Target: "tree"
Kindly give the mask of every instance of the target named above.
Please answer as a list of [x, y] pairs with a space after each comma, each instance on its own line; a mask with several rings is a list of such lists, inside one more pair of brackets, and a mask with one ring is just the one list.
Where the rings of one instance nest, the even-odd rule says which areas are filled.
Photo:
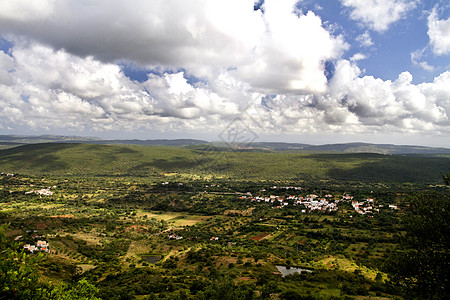
[[64, 283], [59, 285], [52, 290], [50, 294], [50, 299], [59, 300], [97, 300], [101, 299], [95, 296], [98, 292], [98, 288], [97, 288], [85, 279], [81, 279], [77, 284], [72, 287], [70, 287]]
[[7, 226], [3, 225], [0, 228], [0, 300], [7, 299], [43, 299], [66, 300], [78, 299], [87, 300], [95, 300], [100, 299], [95, 296], [98, 291], [96, 287], [88, 282], [84, 279], [80, 280], [77, 284], [71, 287], [65, 283], [55, 286], [39, 281], [39, 273], [36, 267], [38, 263], [42, 258], [42, 254], [34, 255], [30, 255], [21, 250], [18, 244], [14, 243], [8, 243], [5, 233]]
[[400, 288], [406, 293], [408, 297], [418, 297], [426, 299], [450, 299], [449, 285], [450, 263], [450, 200], [447, 196], [443, 196], [435, 194], [423, 194], [414, 196], [411, 200], [411, 211], [405, 222], [406, 234], [402, 239], [400, 247], [393, 254], [387, 262], [387, 269], [390, 274], [391, 283]]
[[443, 180], [446, 185], [450, 185], [450, 172], [449, 174], [448, 172], [446, 176], [442, 171], [441, 174], [443, 178]]
[[46, 291], [46, 287], [39, 282], [39, 278], [35, 270], [35, 264], [40, 258], [40, 256], [30, 256], [23, 251], [18, 251], [19, 247], [16, 243], [8, 243], [5, 234], [7, 226], [3, 224], [0, 228], [0, 299], [25, 299], [42, 298]]
[[280, 292], [280, 288], [279, 288], [277, 283], [273, 281], [270, 281], [262, 286], [261, 291], [261, 296], [263, 299], [267, 299], [271, 297], [269, 296], [274, 293]]
[[209, 299], [237, 300], [254, 299], [254, 285], [235, 285], [233, 281], [229, 278], [225, 277], [218, 280], [213, 281], [204, 291], [199, 291], [197, 294], [197, 298], [206, 300]]

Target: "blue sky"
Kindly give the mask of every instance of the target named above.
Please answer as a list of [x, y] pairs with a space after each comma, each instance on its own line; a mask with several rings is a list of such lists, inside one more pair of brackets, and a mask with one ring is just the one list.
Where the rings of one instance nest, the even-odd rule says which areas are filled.
[[241, 132], [259, 139], [319, 144], [326, 143], [359, 141], [383, 143], [420, 144], [450, 147], [450, 5], [448, 1], [402, 0], [267, 0], [256, 3], [252, 0], [232, 0], [224, 2], [209, 0], [162, 1], [126, 0], [106, 1], [0, 0], [0, 134], [62, 134], [96, 136], [107, 138], [198, 138], [218, 141], [234, 121]]
[[[427, 21], [428, 14], [435, 6], [440, 8], [440, 13], [442, 17], [450, 15], [450, 5], [442, 1], [417, 1], [415, 7], [407, 12], [407, 16], [392, 24], [386, 31], [380, 32], [371, 30], [357, 21], [349, 18], [349, 8], [344, 6], [339, 1], [315, 0], [317, 1], [308, 0], [297, 3], [302, 10], [311, 10], [320, 15], [324, 23], [337, 25], [336, 32], [345, 36], [346, 40], [350, 45], [350, 49], [342, 56], [349, 60], [355, 53], [363, 53], [369, 57], [360, 61], [357, 66], [366, 70], [366, 74], [386, 80], [395, 80], [400, 72], [407, 71], [413, 74], [413, 82], [417, 84], [426, 81], [430, 81], [444, 71], [449, 69], [450, 61], [449, 56], [435, 56], [429, 50], [425, 52], [424, 58], [437, 69], [433, 71], [427, 71], [415, 65], [411, 60], [411, 53], [425, 48], [429, 42], [427, 31]], [[358, 42], [357, 37], [367, 32], [373, 42], [372, 46], [364, 47]]]

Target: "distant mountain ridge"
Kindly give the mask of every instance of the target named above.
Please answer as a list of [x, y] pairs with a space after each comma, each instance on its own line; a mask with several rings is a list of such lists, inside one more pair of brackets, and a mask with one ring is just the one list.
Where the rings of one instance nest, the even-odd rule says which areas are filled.
[[290, 143], [255, 143], [250, 145], [256, 148], [266, 148], [275, 151], [285, 151], [296, 150], [316, 152], [337, 152], [360, 153], [396, 154], [450, 154], [450, 149], [441, 147], [431, 147], [408, 145], [379, 144], [365, 143], [343, 143], [319, 145], [296, 144]]
[[103, 144], [118, 144], [141, 145], [150, 145], [171, 146], [186, 146], [203, 144], [207, 144], [210, 142], [206, 141], [193, 139], [166, 139], [144, 140], [134, 139], [132, 140], [105, 140], [91, 141], [88, 143]]
[[97, 137], [64, 136], [51, 135], [31, 136], [7, 135], [0, 135], [0, 144], [4, 144], [8, 143], [13, 144], [23, 144], [46, 143], [52, 142], [59, 143], [82, 143], [105, 144], [119, 144], [142, 145], [151, 145], [174, 146], [186, 146], [202, 144], [208, 144], [208, 141], [192, 139], [157, 139], [151, 140], [129, 139], [117, 139], [111, 140], [105, 139], [101, 139]]
[[47, 143], [78, 143], [101, 144], [153, 145], [166, 146], [188, 147], [192, 149], [215, 151], [258, 151], [281, 152], [334, 152], [357, 153], [396, 154], [450, 154], [450, 148], [438, 147], [432, 147], [409, 145], [377, 144], [357, 142], [351, 143], [339, 143], [333, 144], [315, 145], [300, 143], [276, 142], [257, 142], [246, 144], [229, 144], [221, 142], [211, 142], [203, 140], [193, 139], [155, 139], [151, 140], [129, 139], [115, 139], [111, 140], [94, 137], [67, 136], [51, 135], [31, 136], [9, 135], [0, 135], [0, 146], [9, 147], [26, 144]]

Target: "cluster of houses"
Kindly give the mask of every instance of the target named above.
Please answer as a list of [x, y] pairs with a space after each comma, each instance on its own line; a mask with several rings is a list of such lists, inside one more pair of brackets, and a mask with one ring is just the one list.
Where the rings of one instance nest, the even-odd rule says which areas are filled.
[[[248, 200], [256, 202], [261, 202], [276, 205], [274, 208], [282, 208], [289, 205], [296, 206], [303, 206], [302, 213], [306, 213], [308, 211], [314, 211], [331, 212], [338, 211], [338, 204], [340, 201], [351, 202], [351, 204], [357, 213], [362, 215], [369, 214], [371, 215], [377, 212], [379, 212], [383, 205], [374, 205], [374, 199], [370, 198], [364, 199], [360, 201], [354, 200], [354, 197], [348, 194], [345, 194], [341, 197], [328, 194], [322, 196], [311, 194], [305, 196], [294, 196], [296, 195], [282, 196], [273, 195], [267, 196], [254, 196], [249, 192], [240, 194], [242, 194], [239, 199], [244, 200]], [[304, 188], [296, 186], [271, 186], [268, 190], [300, 191]], [[389, 209], [397, 210], [399, 208], [395, 205], [388, 205]], [[211, 184], [209, 185], [205, 185], [206, 188], [220, 186], [215, 184]], [[162, 185], [168, 185], [170, 182], [162, 182]], [[178, 238], [169, 236], [170, 239], [180, 239]], [[177, 186], [181, 186], [184, 184], [180, 182]], [[262, 192], [266, 192], [266, 188], [260, 191]]]
[[[311, 211], [315, 210], [322, 211], [338, 211], [338, 206], [339, 200], [334, 200], [334, 196], [330, 194], [325, 195], [325, 197], [320, 197], [314, 194], [310, 194], [305, 197], [301, 196], [289, 196], [285, 197], [272, 195], [264, 197], [258, 196], [253, 197], [244, 195], [239, 197], [239, 199], [250, 199], [250, 201], [260, 202], [264, 202], [274, 204], [277, 200], [279, 204], [278, 208], [288, 206], [291, 202], [293, 206], [298, 206], [302, 205], [306, 208], [301, 212], [306, 213], [307, 208]], [[291, 187], [295, 189], [297, 187]]]
[[[310, 194], [305, 197], [299, 196], [288, 196], [287, 199], [290, 200], [294, 200], [293, 206], [300, 205], [304, 205], [306, 209], [308, 209], [311, 211], [317, 210], [318, 211], [338, 211], [338, 206], [339, 200], [333, 200], [334, 196], [330, 194], [326, 194], [324, 198], [314, 194]], [[307, 210], [302, 210], [303, 214]]]
[[284, 202], [284, 198], [279, 196], [271, 195], [267, 197], [255, 196], [255, 197], [243, 195], [244, 196], [240, 196], [239, 199], [250, 199], [251, 201], [262, 202], [272, 203], [272, 204], [276, 201], [278, 201], [282, 207], [288, 205], [288, 202]]
[[284, 189], [287, 190], [302, 190], [302, 188], [301, 187], [289, 186], [272, 186], [271, 189], [276, 190]]
[[[179, 240], [183, 239], [183, 237], [179, 235], [175, 234], [170, 234], [169, 236], [168, 234], [168, 239], [173, 240]], [[219, 237], [216, 237], [214, 236], [210, 238], [210, 241], [218, 241], [219, 239]]]
[[1, 172], [0, 174], [1, 176], [14, 177], [15, 174], [13, 173], [7, 173]]
[[[320, 198], [322, 199], [316, 200], [303, 201], [299, 200], [296, 202], [299, 204], [303, 204], [308, 210], [309, 208], [311, 212], [312, 211], [316, 210], [326, 212], [324, 211], [329, 211], [329, 212], [338, 210], [338, 206], [339, 200], [332, 202], [324, 198]], [[306, 213], [306, 210], [302, 210], [302, 212]]]
[[[358, 213], [363, 215], [368, 214], [375, 214], [375, 213], [380, 211], [380, 208], [384, 208], [384, 205], [378, 205], [378, 206], [374, 204], [374, 199], [370, 198], [366, 198], [368, 199], [364, 199], [361, 201], [352, 201], [352, 206], [355, 210]], [[398, 210], [398, 207], [395, 205], [391, 205], [392, 204], [388, 205], [388, 209]]]
[[30, 194], [34, 193], [39, 195], [42, 196], [49, 196], [53, 195], [53, 191], [52, 193], [51, 188], [56, 188], [56, 186], [52, 186], [54, 187], [49, 187], [44, 189], [28, 191], [24, 193], [26, 194]]
[[168, 238], [171, 239], [178, 240], [183, 239], [183, 237], [176, 234], [172, 234], [168, 235]]
[[[274, 195], [266, 196], [252, 196], [249, 192], [248, 195], [243, 195], [238, 198], [241, 199], [247, 199], [251, 201], [268, 203], [273, 204], [278, 204], [277, 208], [281, 208], [289, 205], [298, 206], [302, 205], [305, 208], [300, 211], [305, 214], [308, 211], [315, 211], [330, 212], [337, 211], [339, 202], [343, 201], [351, 204], [357, 213], [363, 215], [367, 214], [372, 215], [385, 206], [381, 205], [374, 205], [374, 198], [367, 198], [360, 201], [354, 200], [354, 197], [348, 194], [344, 194], [342, 197], [334, 196], [330, 194], [323, 196], [312, 194], [306, 195], [305, 197], [292, 195], [286, 196], [278, 196]], [[302, 189], [297, 187], [277, 187], [275, 186], [270, 189]], [[388, 209], [398, 210], [397, 205], [388, 205]]]
[[205, 185], [206, 188], [213, 187], [220, 187], [220, 185], [212, 184], [208, 185]]
[[38, 240], [35, 245], [26, 244], [22, 247], [26, 250], [32, 253], [37, 252], [49, 252], [49, 246], [48, 242], [42, 240]]
[[360, 202], [358, 201], [352, 201], [352, 206], [355, 210], [358, 213], [363, 215], [366, 214], [372, 214], [375, 212], [373, 211], [379, 212], [379, 208], [376, 208], [373, 203], [375, 201], [371, 198], [367, 198]]

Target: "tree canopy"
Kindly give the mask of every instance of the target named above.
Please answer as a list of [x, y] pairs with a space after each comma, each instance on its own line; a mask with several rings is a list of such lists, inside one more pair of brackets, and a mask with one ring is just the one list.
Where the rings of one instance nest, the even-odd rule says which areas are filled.
[[401, 246], [394, 254], [388, 262], [388, 267], [392, 283], [402, 288], [409, 297], [418, 297], [426, 299], [450, 299], [449, 287], [450, 261], [450, 199], [445, 196], [439, 196], [435, 194], [423, 194], [412, 197], [411, 202], [411, 212], [405, 221], [406, 231], [406, 235], [402, 238]]
[[13, 242], [9, 243], [5, 235], [6, 224], [0, 227], [0, 300], [7, 299], [39, 299], [72, 300], [78, 299], [87, 300], [98, 300], [96, 296], [98, 289], [86, 280], [82, 279], [72, 286], [63, 283], [58, 285], [54, 285], [40, 281], [39, 273], [37, 269], [37, 265], [42, 258], [42, 254], [34, 255], [27, 254], [23, 250], [19, 250], [19, 245]]

